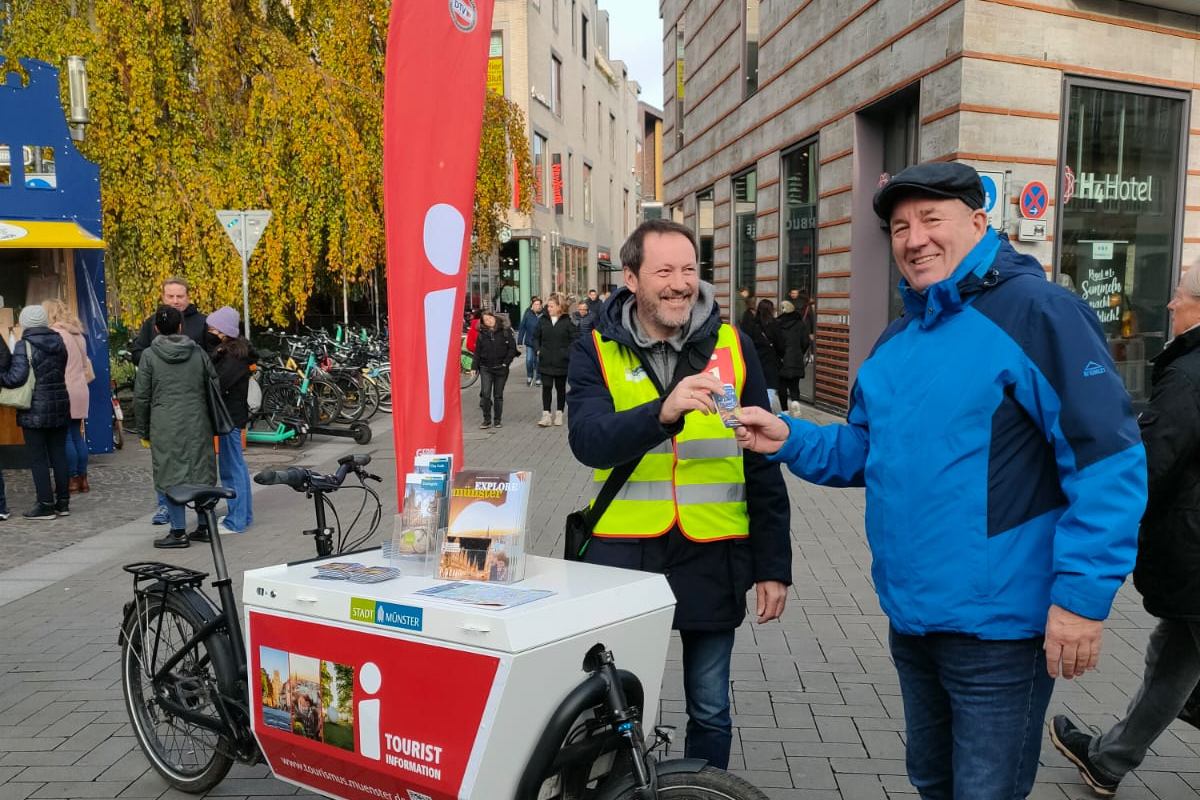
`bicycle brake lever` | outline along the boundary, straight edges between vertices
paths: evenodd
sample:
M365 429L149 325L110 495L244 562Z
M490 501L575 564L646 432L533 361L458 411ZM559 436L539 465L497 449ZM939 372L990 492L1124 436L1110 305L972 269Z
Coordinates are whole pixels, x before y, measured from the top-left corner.
M365 479L369 479L378 482L382 482L381 477L376 475L364 472L362 474Z

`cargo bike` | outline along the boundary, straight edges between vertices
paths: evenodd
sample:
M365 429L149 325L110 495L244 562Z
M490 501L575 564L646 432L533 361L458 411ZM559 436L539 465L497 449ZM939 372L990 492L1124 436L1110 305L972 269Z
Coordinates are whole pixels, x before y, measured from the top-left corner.
M673 598L661 576L532 557L526 577L547 598L498 611L451 603L416 603L405 580L424 586L445 582L414 578L374 586L312 579L313 566L361 545L379 523L380 507L366 455L349 455L331 475L298 468L260 472L257 483L287 485L314 501L316 527L303 533L313 536L317 558L246 572L244 583L245 626L238 610L219 535L211 538L216 600L202 591L208 574L155 561L126 565L133 577L134 597L126 604L119 637L124 701L136 737L151 765L172 787L198 795L218 786L233 764L267 763L279 778L333 797L440 800L444 798L614 800L767 800L745 780L695 759L660 759L673 735L668 726L652 726L666 653ZM369 531L357 540L327 524L328 494L351 486L364 492L357 520L371 496L376 503ZM194 507L217 530L214 507L232 491L199 485L170 488L171 501ZM352 553L355 560L380 559L377 549ZM352 474L359 484L342 485Z

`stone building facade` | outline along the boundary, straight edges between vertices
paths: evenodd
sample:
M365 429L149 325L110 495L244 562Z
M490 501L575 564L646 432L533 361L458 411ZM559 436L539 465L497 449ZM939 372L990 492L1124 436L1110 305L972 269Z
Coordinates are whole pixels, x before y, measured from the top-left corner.
M511 238L500 250L498 268L473 272L471 297L494 302L504 310L527 308L531 296L559 292L578 298L612 278L613 272L605 271L638 218L639 202L636 168L640 137L636 82L629 79L624 63L608 59L609 15L594 0L497 0L494 6L488 88L500 92L524 110L536 175L535 210L528 216L509 211ZM515 324L520 318L509 310Z
M1192 0L822 0L788 4L772 0L661 0L664 35L664 200L670 214L696 228L702 242L702 265L726 309L740 284L759 297L780 298L795 287L815 297L816 364L803 388L813 404L844 410L857 370L885 325L900 312L888 235L871 211L871 198L882 177L918 161L955 160L973 165L986 178L993 224L1044 265L1048 277L1081 293L1099 314L1115 358L1134 400L1146 399L1149 359L1160 350L1170 329L1166 307L1181 268L1200 257L1200 153L1189 146L1200 133L1193 98L1200 85L1200 9Z

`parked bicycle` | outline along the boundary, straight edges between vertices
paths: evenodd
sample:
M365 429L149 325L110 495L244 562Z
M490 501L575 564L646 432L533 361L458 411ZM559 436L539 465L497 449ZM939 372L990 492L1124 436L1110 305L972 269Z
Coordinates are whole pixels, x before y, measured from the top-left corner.
M175 789L198 794L217 786L235 762L254 764L263 759L251 729L249 667L241 622L219 535L209 540L214 561L216 601L202 591L208 573L156 562L139 562L125 567L134 577L134 599L127 603L119 637L125 705L139 744L155 770ZM657 760L656 752L671 741L671 727L658 725L648 746L641 728L644 693L637 675L618 669L612 653L600 642L589 648L581 666L587 676L562 700L543 727L517 786L516 800L558 797L562 800L767 800L765 795L745 781L696 759ZM349 455L340 459L337 472L327 475L296 467L259 473L256 482L288 486L314 500L317 527L311 531L318 556L325 557L358 547L378 523L379 497L366 483L380 479L366 471L368 455ZM356 520L361 518L369 495L376 501L367 534L357 537L326 525L327 494L338 491L353 472L365 494ZM167 490L171 501L195 507L216 531L215 505L233 494L229 489L187 485Z

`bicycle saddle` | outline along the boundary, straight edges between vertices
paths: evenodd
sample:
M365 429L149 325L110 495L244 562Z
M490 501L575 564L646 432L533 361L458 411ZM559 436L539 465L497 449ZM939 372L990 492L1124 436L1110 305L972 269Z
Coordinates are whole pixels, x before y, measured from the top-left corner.
M212 501L236 497L236 493L232 488L192 484L181 484L167 488L165 494L174 504L185 505L194 502L201 504Z

